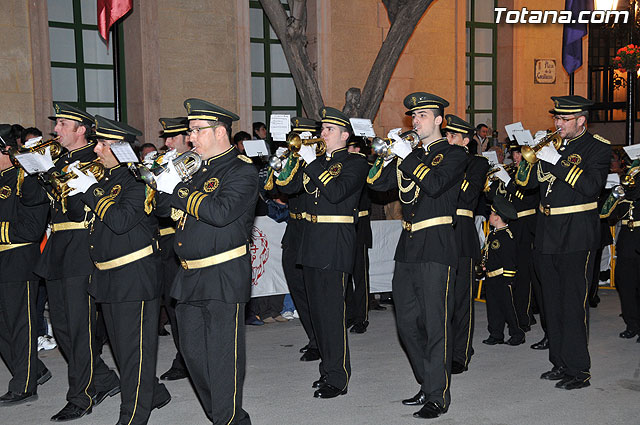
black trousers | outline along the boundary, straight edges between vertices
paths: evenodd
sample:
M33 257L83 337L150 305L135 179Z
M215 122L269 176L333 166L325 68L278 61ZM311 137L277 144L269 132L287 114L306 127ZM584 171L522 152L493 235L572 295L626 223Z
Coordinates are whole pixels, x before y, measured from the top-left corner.
M452 317L451 337L453 342L452 356L452 360L465 366L469 364L471 357L474 352L472 345L474 328L474 308L473 283L475 276L475 262L473 258L467 257L460 257L458 261L454 287L454 307Z
M369 284L369 264L368 247L364 244L357 244L354 260L354 268L352 276L350 276L346 289L347 323L359 323L368 322L369 298L370 287Z
M586 380L590 378L590 358L588 348L588 311L587 296L594 265L593 251L581 251L572 253L554 254L537 254L538 262L537 269L541 281L549 344L549 359L555 368L566 368L566 373L571 376Z
M113 303L101 303L102 309L111 347L120 372L121 400L119 419L119 423L130 424L147 424L152 408L156 405L170 397L166 387L158 382L156 375L156 368L158 337L158 320L160 308L160 298L154 300Z
M486 304L488 323L488 330L491 336L498 339L504 339L504 328L506 322L510 336L524 336L524 332L521 328L519 323L515 306L513 288L503 276L496 276L485 279L485 286Z
M304 281L308 295L311 320L321 358L319 369L321 376L325 376L328 384L340 389L346 389L351 375L350 359L346 323L345 289L349 274L334 270L325 270L309 267L303 267Z
M304 279L302 267L296 264L297 251L297 247L292 247L288 245L283 245L283 249L282 264L289 291L303 327L308 338L308 347L312 349L317 349L317 344L311 321L307 291L304 283Z
M452 313L454 306L454 284L456 277L456 270L449 266L433 262L423 263L408 263L396 262L392 285L394 302L399 336L409 358L415 377L429 401L436 401L445 408L449 408L452 355L452 340L451 336L452 320Z
M245 373L246 353L244 316L245 303L231 304L216 300L202 300L204 301L179 302L176 307L176 312L181 335L181 349L190 377L208 418L215 424L238 424L247 425L251 423L248 413L242 409L242 393Z
M633 256L618 256L615 271L615 281L618 291L620 299L622 315L624 321L627 329L633 331L640 330L640 254Z
M170 294L173 281L177 272L179 266L177 258L172 248L167 248L171 255L163 253L162 263L160 268L163 291L162 300L162 304L165 308L169 321L172 336L176 349L176 354L171 367L180 370L187 370L179 348L179 329L177 325L175 308L176 304L176 300L172 298Z
M541 284L536 265L538 261L537 262L537 257L538 253L534 250L532 253L531 281L533 293L533 300L537 305L540 321L541 326L545 333L547 332L546 319L544 308L544 304L543 300Z
M38 358L36 307L38 284L38 279L33 281L11 282L0 282L0 354L7 366L12 376L8 386L8 391L18 393L33 392L37 391L37 379L39 374L47 368Z
M533 269L532 248L531 244L519 244L517 247L517 272L513 287L512 286L514 304L519 325L522 327L531 327L531 310L530 310L532 298L532 279Z
M87 291L90 276L80 276L56 280L47 281L47 289L49 300L49 308L51 321L57 343L68 364L68 389L66 397L68 401L81 408L86 409L92 405L92 396L101 391L109 390L119 385L119 380L115 372L109 369L100 357L98 343L95 337L97 315L95 302Z

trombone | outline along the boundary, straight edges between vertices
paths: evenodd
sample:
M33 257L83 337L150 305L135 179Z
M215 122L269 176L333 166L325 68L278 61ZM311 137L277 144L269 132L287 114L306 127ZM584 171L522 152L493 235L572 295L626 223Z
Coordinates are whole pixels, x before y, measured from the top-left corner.
M392 139L388 138L384 138L374 137L371 142L371 146L373 153L387 160L394 158L396 156L391 151L391 147L396 142ZM419 144L421 140L420 137L415 130L410 130L400 134L399 137L403 140L410 143L412 149L415 149Z
M559 133L559 128L553 132L549 133L542 138L536 145L532 147L528 146L522 146L521 151L522 156L528 163L533 164L537 163L539 159L536 157L536 153L546 146L552 143L556 149L559 149L562 143L562 139Z

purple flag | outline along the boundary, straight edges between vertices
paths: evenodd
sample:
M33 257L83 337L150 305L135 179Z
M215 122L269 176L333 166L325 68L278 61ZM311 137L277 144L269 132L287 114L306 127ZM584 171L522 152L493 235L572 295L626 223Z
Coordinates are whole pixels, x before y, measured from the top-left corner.
M582 39L587 33L588 23L577 23L564 24L563 35L562 62L567 73L571 74L582 65ZM593 10L593 0L565 0L565 10L572 11L572 20L577 21L580 11L587 10Z

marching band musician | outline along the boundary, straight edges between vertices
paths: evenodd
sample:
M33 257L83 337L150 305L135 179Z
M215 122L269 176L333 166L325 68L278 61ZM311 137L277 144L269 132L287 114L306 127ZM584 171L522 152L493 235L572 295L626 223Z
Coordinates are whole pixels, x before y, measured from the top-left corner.
M540 379L557 380L556 387L571 390L590 386L590 360L588 348L588 311L586 300L594 265L593 253L600 241L597 199L606 180L611 156L609 142L601 136L589 133L586 127L589 107L594 103L582 97L572 96L552 97L554 108L550 110L563 145L557 149L550 143L534 153L539 160L533 164L521 162L516 177L516 183L526 188L539 188L541 197L535 235L536 269L541 282L549 345L549 359L553 366L551 370L542 374Z
M172 336L176 347L176 355L169 370L161 375L159 379L170 381L183 379L188 376L186 366L179 347L179 331L176 320L175 307L175 300L170 296L171 286L179 267L179 263L173 247L175 232L175 222L168 217L158 217L160 237L159 243L162 261L160 278L162 282L162 304L165 308L170 322ZM187 136L188 125L186 117L178 117L176 118L160 118L159 121L163 128L161 136L164 140L168 149L173 150L178 154L192 150Z
M93 174L85 174L76 168L71 169L78 176L67 183L73 190L69 195L69 205L82 203L92 210L95 216L89 227L89 251L95 266L89 285L89 292L101 306L110 342L120 371L121 401L118 424L147 424L152 409L164 407L172 399L166 388L155 376L158 338L157 330L160 305L161 286L157 274L160 258L158 244L158 230L156 220L145 207L146 198L145 185L137 181L129 170L119 163L111 149L112 144L118 142L133 143L142 133L127 125L97 115L95 133L97 143L94 149L104 169L104 176L99 183Z
M347 393L351 372L346 323L345 292L349 274L353 271L359 199L362 191L368 165L363 155L348 152L346 145L352 131L348 117L336 108L322 107L319 112L322 124L321 135L326 145L326 154L316 158L316 148L312 145L301 145L298 159L291 155L285 167L278 177L278 183L284 193L297 193L304 190L305 213L301 245L297 259L298 264L302 264L304 281L308 296L311 321L321 358L320 369L320 379L313 383L315 398L333 398Z
M454 303L454 286L458 257L453 225L457 202L468 159L463 148L450 145L440 132L444 110L450 103L440 97L429 93L419 92L408 95L403 102L423 145L412 151L409 141L397 140L391 144L391 151L397 156L384 167L385 160L379 157L369 173L368 182L373 190L385 191L397 187L402 204L403 227L394 258L396 262L392 286L399 336L405 347L420 390L415 396L402 401L404 405L425 405L413 416L420 418L435 418L447 412L450 401L450 377L452 357L451 320Z
M640 343L640 211L640 185L635 181L624 189L624 196L621 200L609 195L601 211L601 218L609 218L609 224L614 225L618 221L622 221L616 244L615 284L619 294L622 314L626 329L619 334L620 338L629 339L639 336L636 342ZM627 176L640 170L640 160L635 160L627 172Z
M178 219L174 247L181 264L172 287L171 296L177 300L176 315L180 333L180 349L194 386L208 418L214 423L250 425L251 420L242 407L242 392L246 359L244 314L246 303L250 300L252 271L249 248L258 192L257 172L250 159L240 154L230 143L231 123L239 119L237 115L211 103L198 99L187 99L184 103L188 115L190 140L202 161L201 167L189 182L182 183L172 163L158 178L158 191L166 193L159 198L159 208L171 207L172 218Z
M84 204L68 205L64 206L48 184L41 187L37 182L45 179L25 179L23 202L30 205L41 204L50 205L51 234L39 259L35 271L46 280L51 323L59 346L68 363L68 390L66 395L67 405L50 419L57 422L74 420L92 412L92 408L101 403L107 397L120 393L119 379L113 370L109 369L101 358L96 335L96 310L95 299L87 292L94 267L89 251L89 223L93 217L93 212L85 211ZM54 130L62 147L67 150L52 164L52 169L44 175L50 177L53 172L61 173L64 168L77 161L87 163L96 160L95 143L88 142L93 130L94 118L84 111L65 103L53 102L54 115L49 118L55 122Z
M38 399L37 386L51 379L51 373L38 358L36 323L36 304L38 280L29 265L34 265L40 255L39 244L46 228L47 205L28 207L22 204L18 195L20 182L19 169L13 165L6 148L19 146L11 134L11 124L0 124L0 141L2 149L0 153L0 354L7 366L12 377L9 383L7 392L0 397L0 406L16 405ZM35 178L26 176L25 180Z
M455 306L452 317L451 339L453 345L451 374L458 374L467 370L469 362L474 351L472 346L474 323L474 309L473 282L475 278L475 264L480 258L480 245L474 219L474 214L479 197L483 190L487 173L490 167L487 159L481 155L471 155L467 148L474 130L471 124L454 115L448 114L446 118L446 125L444 129L449 144L464 147L469 159L457 202L455 230L458 253L458 259L454 289Z
M282 264L288 288L309 342L299 351L303 352L300 361L315 361L320 359L320 354L310 317L308 296L304 281L302 267L297 264L298 255L301 247L302 231L305 215L303 190L297 193L288 193L289 219L282 240ZM303 117L291 117L292 132L297 133L302 137L307 131L313 137L318 129L318 124L315 120ZM277 177L277 171L269 174L265 186L265 190L273 190L279 188L280 181L274 187L274 181Z

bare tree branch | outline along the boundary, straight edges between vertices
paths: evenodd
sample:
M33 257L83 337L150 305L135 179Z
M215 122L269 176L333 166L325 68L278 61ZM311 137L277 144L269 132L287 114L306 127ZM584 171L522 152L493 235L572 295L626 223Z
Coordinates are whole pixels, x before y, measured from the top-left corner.
M362 97L357 116L365 118L374 119L399 58L415 28L433 0L414 0L410 1L396 0L383 0L384 4L395 3L398 7L397 13L386 38L381 47L362 91Z
M319 118L318 111L323 105L322 97L312 65L306 49L307 44L306 31L307 17L306 0L288 0L292 16L288 17L280 0L260 0L261 5L282 45L283 51L291 72L304 109L309 117Z

